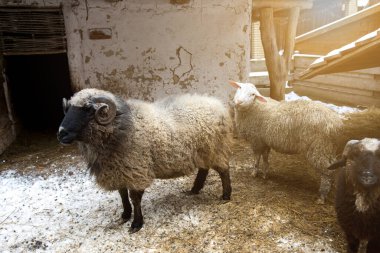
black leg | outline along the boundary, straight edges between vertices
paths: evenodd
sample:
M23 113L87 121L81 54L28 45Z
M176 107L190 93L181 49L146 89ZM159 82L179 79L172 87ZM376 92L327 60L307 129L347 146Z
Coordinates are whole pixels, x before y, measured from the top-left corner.
M134 211L134 217L133 221L131 225L130 232L133 233L138 232L142 227L144 222L143 221L143 217L141 209L141 201L144 191L145 190L139 191L130 190L130 193Z
M372 239L368 241L367 248L366 252L369 253L376 253L380 252L380 238L378 237L376 238L372 238Z
M360 242L360 240L355 237L351 234L346 233L347 247L347 252L350 253L357 253L359 248Z
M219 168L215 170L219 173L222 183L223 192L222 199L225 200L230 200L231 196L231 192L232 192L230 176L228 168L227 170L222 170Z
M205 169L199 168L198 172L196 177L192 188L191 191L192 194L198 194L199 192L204 186L205 181L207 176L209 172L207 169Z
M124 210L122 215L122 219L126 222L127 221L131 218L132 208L129 200L128 189L126 188L118 190L121 197Z

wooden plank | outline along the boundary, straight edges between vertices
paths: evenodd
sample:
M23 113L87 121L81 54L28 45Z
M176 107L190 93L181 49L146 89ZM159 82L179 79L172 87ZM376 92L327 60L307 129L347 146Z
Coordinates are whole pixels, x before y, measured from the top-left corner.
M362 37L355 41L355 46L362 46L377 39L380 37L380 29L377 30L366 35Z
M301 79L306 79L311 78L317 75L328 73L347 71L363 68L368 68L373 67L380 66L380 61L376 58L370 56L377 55L377 51L380 51L380 38L367 44L361 47L350 53L346 54L332 62L318 68L307 74L302 76Z
M302 95L308 96L313 99L322 100L320 101L330 102L338 104L340 103L342 104L354 106L380 106L380 100L373 97L369 97L365 96L355 95L347 93L342 93L338 94L335 92L328 91L317 88L308 87L297 85L296 84L293 88L297 94Z
M327 75L319 75L322 76L339 76L351 78L359 78L366 79L375 80L375 75L380 71L379 67L377 68L372 68L360 70L343 72L332 73ZM307 70L304 68L298 68L294 70L298 73ZM378 69L377 71L375 70Z
M303 68L305 69L309 67L317 58L321 57L321 55L312 55L298 54L294 54L293 58L294 64L295 69L299 68Z
M380 27L380 3L379 3L354 14L331 23L309 32L296 37L296 42L295 49L303 53L326 54L332 50L347 44L347 41L353 41L366 34L372 32Z
M380 91L380 84L379 82L375 80L373 75L366 75L369 77L365 78L361 78L357 76L355 78L355 72L354 74L353 72L351 76L346 73L344 74L346 75L329 74L331 75L322 75L316 76L310 79L307 79L308 81L313 82L320 83L328 85L333 85L350 88L357 89L376 91ZM356 73L358 76L359 74L360 73ZM299 80L294 80L297 81L301 81Z
M295 85L322 89L331 92L340 93L345 92L343 93L353 94L370 97L374 95L372 90L367 90L352 88L350 88L342 86L336 86L336 85L320 83L308 81L297 81L292 84Z
M265 58L261 59L251 59L250 62L250 70L253 71L267 71L266 62L265 63Z
M323 57L321 57L317 59L309 66L310 69L314 69L325 65L327 64L326 60L325 62Z
M348 73L360 73L365 74L380 75L380 67L375 67L377 68L369 68L367 69L355 70Z
M362 20L367 17L374 16L372 15L377 16L380 11L380 3L379 3L367 8L362 10L349 16L343 18L331 23L325 25L309 32L298 36L296 38L296 43L300 43L309 39L328 32L333 30L339 27L348 26L352 23L358 21Z

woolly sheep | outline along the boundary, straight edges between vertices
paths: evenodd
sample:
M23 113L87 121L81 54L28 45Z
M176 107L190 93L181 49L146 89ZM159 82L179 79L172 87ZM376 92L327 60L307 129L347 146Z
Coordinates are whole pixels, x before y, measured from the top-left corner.
M367 253L376 253L380 252L380 140L372 138L366 138L361 140L351 140L346 145L341 159L330 166L329 169L335 169L341 167L346 167L340 170L338 177L335 206L338 221L346 236L347 244L347 252L358 252L360 240L368 240L367 249Z
M255 155L254 176L258 173L260 158L262 156L264 165L262 169L265 179L269 166L268 159L271 148L280 153L291 154L300 154L304 155L306 159L315 169L321 173L321 179L319 191L321 196L318 202L324 203L327 195L331 187L331 173L327 168L335 159L337 153L348 140L364 135L369 135L373 137L380 136L380 109L369 110L363 113L359 113L353 114L353 118L349 117L345 120L337 113L330 109L320 104L313 101L298 100L294 101L283 101L279 102L262 96L253 84L247 83L240 83L231 81L230 84L237 89L234 99L235 107L235 118L238 131L241 137L249 141Z
M58 139L63 144L70 144L77 140L80 149L86 160L91 174L95 176L97 183L103 188L110 191L118 190L122 199L124 211L120 220L120 225L130 219L132 210L129 200L129 193L134 209L134 216L130 232L137 232L143 225L143 216L141 210L141 199L146 188L150 186L155 178L166 179L189 175L196 169L199 170L190 193L197 194L203 187L210 168L216 170L221 178L223 191L222 200L230 200L231 186L229 172L229 167L231 132L231 121L228 111L220 101L212 97L188 94L168 97L152 103L132 99L124 100L109 92L97 89L83 89L75 94L69 101L64 100L64 106L65 116L59 128Z

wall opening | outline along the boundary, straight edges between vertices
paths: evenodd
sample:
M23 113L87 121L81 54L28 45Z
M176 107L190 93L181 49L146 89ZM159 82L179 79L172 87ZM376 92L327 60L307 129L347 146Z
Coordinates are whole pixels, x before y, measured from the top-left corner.
M64 18L61 7L0 7L0 48L3 64L2 68L5 78L4 93L7 104L7 115L11 122L13 137L17 132L16 147L29 147L33 144L44 144L46 140L56 144L55 134L63 117L62 106L62 97L71 97L72 93L67 53L66 36Z
M67 55L63 53L59 54L31 55L18 55L4 56L5 70L11 101L16 120L20 123L21 129L30 132L46 132L57 131L59 124L63 117L62 102L63 97L69 98L72 94Z

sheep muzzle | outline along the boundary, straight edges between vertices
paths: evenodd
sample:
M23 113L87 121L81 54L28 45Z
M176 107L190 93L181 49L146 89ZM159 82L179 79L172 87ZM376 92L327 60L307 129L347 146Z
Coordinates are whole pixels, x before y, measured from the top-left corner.
M372 186L376 184L378 180L378 177L373 173L369 171L365 171L361 173L358 178L360 183L364 186L368 187Z

